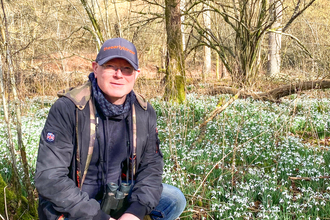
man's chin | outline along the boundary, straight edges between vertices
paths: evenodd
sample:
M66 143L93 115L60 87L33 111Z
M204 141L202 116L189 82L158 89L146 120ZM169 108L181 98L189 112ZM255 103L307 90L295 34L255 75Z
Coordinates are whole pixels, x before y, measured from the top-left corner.
M120 105L124 103L126 99L126 95L127 97L126 93L125 95L121 94L112 94L110 95L106 95L106 99L113 104L118 105Z

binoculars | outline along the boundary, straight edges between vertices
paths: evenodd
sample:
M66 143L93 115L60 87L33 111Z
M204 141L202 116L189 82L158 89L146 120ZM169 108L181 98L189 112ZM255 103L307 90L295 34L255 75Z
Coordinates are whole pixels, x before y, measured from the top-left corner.
M131 185L127 183L121 183L119 187L116 183L110 182L112 183L107 183L106 188L106 193L101 203L101 210L108 214L112 217L116 219L118 218L124 213L128 206L127 196L131 188Z

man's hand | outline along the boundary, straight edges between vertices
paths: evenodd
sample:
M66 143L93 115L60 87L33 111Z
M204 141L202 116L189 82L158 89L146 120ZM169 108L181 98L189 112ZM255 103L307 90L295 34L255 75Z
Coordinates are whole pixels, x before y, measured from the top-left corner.
M109 220L117 220L111 217L110 218Z
M126 213L122 215L118 220L139 220L139 218L134 215L129 213Z

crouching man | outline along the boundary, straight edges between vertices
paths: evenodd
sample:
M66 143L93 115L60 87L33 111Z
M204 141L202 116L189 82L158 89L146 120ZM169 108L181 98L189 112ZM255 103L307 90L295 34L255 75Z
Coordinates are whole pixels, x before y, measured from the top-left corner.
M40 219L91 219L95 220L110 219L130 220L145 219L165 219L172 220L178 218L186 206L186 199L178 188L162 183L163 163L163 156L161 152L156 125L156 115L152 106L141 96L133 91L134 83L140 73L136 48L131 42L121 38L113 38L105 42L92 65L93 71L89 76L89 81L84 85L63 91L58 94L60 98L55 102L50 111L40 139L35 178L35 184L39 194L39 206L38 211Z

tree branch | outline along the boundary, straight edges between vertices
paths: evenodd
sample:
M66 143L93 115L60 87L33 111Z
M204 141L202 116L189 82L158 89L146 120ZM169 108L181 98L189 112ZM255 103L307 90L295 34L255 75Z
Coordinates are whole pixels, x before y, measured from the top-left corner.
M298 11L299 10L300 0L299 0L295 9L295 11L290 19L287 23L282 30L282 32L285 32L297 17L301 15L307 8L313 4L316 0L311 0L302 10Z

